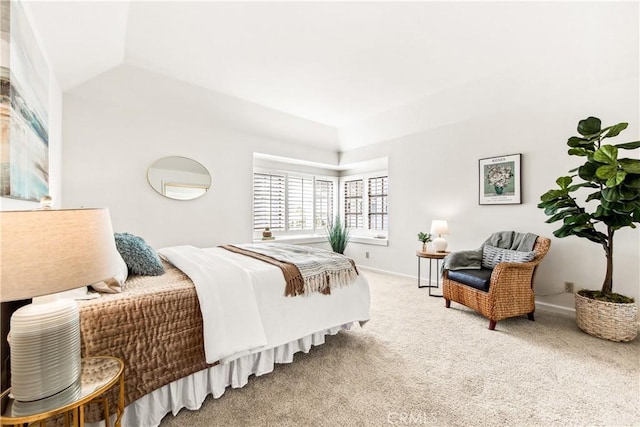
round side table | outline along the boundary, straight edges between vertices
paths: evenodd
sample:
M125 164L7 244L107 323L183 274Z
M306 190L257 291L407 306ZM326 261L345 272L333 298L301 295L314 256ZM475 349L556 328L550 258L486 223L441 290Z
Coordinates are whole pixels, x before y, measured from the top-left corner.
M450 252L425 252L417 249L416 254L418 262L418 288L429 288L429 296L434 297L442 297L442 295L436 295L431 293L431 288L439 288L439 280L440 276L439 271L439 267L440 261L444 259ZM429 260L429 281L428 285L420 285L421 277L421 258L425 258ZM432 281L432 262L434 259L436 262L436 284L437 285L433 286Z
M8 399L7 407L0 416L0 425L9 425L20 426L31 423L40 422L41 427L45 425L44 420L64 413L64 427L70 426L72 420L74 426L84 426L84 410L86 404L95 402L104 404L105 426L110 427L108 400L102 395L119 382L119 390L115 426L120 427L124 406L124 364L121 359L110 356L94 356L83 358L81 364L81 386L79 391L74 395L65 396L63 391L51 397L32 402L22 402L14 400L10 392L10 388L3 392L0 396L2 402Z

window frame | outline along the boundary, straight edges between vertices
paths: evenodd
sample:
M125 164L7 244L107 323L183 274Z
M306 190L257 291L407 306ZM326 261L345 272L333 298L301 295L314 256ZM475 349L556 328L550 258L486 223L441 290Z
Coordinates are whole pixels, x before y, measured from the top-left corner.
M333 192L332 209L334 213L339 209L338 195L336 189L339 189L339 177L321 174L316 174L290 170L286 170L281 168L271 168L260 166L254 166L252 173L252 236L254 240L258 240L262 238L262 233L263 229L254 230L255 223L254 176L257 173L262 174L283 175L285 183L285 195L284 218L285 230L272 230L273 236L303 236L323 234L326 228L316 225L316 201L316 180L329 181L333 183ZM312 209L313 213L311 223L312 227L310 229L294 230L289 230L289 177L298 178L311 178L313 195L312 202Z
M359 236L366 237L383 236L388 239L389 233L389 197L390 191L387 192L387 230L373 230L369 228L369 179L372 178L386 177L388 189L390 185L388 170L378 170L370 172L346 175L340 176L339 181L339 187L342 196L344 189L345 182L361 179L363 183L362 200L362 220L363 228L351 228L351 235L355 237ZM340 197L340 215L343 220L345 217L345 208L346 201L344 197Z

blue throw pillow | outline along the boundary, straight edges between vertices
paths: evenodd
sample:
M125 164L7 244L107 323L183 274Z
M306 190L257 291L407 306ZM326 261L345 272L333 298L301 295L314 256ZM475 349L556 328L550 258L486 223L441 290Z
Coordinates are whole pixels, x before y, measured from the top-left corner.
M116 247L127 265L130 272L135 275L148 276L158 276L164 274L164 269L161 261L156 251L152 248L140 237L127 233L115 233L115 239Z

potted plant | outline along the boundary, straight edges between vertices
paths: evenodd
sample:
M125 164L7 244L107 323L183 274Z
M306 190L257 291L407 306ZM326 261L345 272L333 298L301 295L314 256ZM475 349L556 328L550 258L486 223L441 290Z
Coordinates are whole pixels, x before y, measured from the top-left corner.
M332 223L328 224L326 228L327 232L327 239L333 251L337 253L343 254L349 241L350 237L350 233L349 229L344 226L341 221L339 215L336 215L335 219Z
M418 240L422 242L423 246L422 247L422 252L427 252L427 243L432 241L432 237L430 233L419 232L418 235Z
M576 319L579 327L589 334L614 341L631 341L637 334L637 306L633 299L613 292L613 246L615 232L627 227L636 228L635 223L640 222L640 159L618 158L620 150L628 150L640 147L640 141L611 145L602 143L605 139L614 137L628 127L626 122L603 128L598 118L590 117L579 122L577 129L580 136L571 136L567 142L569 155L584 158L584 164L570 171L573 175L559 177L556 181L558 188L550 190L542 195L538 207L544 209L546 215L550 216L546 223L562 221L562 226L553 232L556 237L578 236L603 246L606 258L606 274L600 291L582 290L576 293ZM589 191L584 201L577 201L574 193L584 188Z

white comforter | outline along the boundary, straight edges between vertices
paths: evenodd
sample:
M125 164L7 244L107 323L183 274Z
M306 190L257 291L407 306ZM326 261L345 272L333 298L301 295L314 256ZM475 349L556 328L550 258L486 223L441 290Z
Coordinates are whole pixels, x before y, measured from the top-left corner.
M259 260L218 248L201 249L191 246L177 246L159 250L160 254L187 274L195 284L203 317L205 354L208 364L218 361L225 363L247 354L279 346L321 330L357 321L363 323L369 320L370 295L367 281L361 276L351 285L331 290L331 295L313 294L306 296L284 297L285 283L281 270L277 267Z

